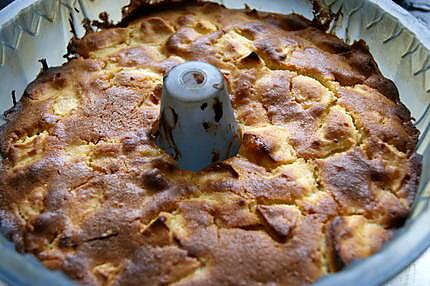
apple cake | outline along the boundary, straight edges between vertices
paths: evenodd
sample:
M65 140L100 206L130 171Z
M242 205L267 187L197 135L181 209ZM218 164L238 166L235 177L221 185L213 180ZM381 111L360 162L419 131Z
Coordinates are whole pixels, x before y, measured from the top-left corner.
M250 10L231 10L215 3L184 3L142 8L137 15L117 25L101 25L97 31L88 31L84 37L72 39L68 47L71 58L61 67L45 68L27 88L21 100L5 114L6 120L0 131L1 162L0 167L0 228L2 233L15 244L19 251L33 254L50 269L60 270L79 283L95 285L306 285L351 263L375 253L403 223L409 212L417 189L421 167L421 157L415 152L418 134L408 110L400 101L396 86L382 75L363 40L349 45L323 30L320 24L297 15L281 15ZM238 155L197 172L181 170L174 160L156 145L153 136L159 113L163 76L175 65L192 60L207 62L219 68L228 82L232 104L242 132L242 144Z

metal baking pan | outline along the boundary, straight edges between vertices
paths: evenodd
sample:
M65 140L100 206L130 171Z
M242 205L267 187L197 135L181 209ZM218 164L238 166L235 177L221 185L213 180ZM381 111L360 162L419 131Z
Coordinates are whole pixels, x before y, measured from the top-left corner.
M339 12L340 16L332 27L331 31L349 43L361 38L365 40L385 76L393 80L399 89L402 101L411 110L416 126L421 132L417 151L423 155L423 170L419 192L411 215L404 227L397 231L395 237L378 253L364 260L356 262L341 272L324 277L315 284L320 285L379 285L394 276L411 263L430 245L430 50L430 32L425 26L407 12L389 0L321 0L334 12ZM40 70L39 59L46 58L49 65L60 65L65 61L66 47L71 36L69 18L79 35L84 34L80 23L84 18L95 19L101 11L107 11L114 21L120 20L122 7L128 4L128 0L17 0L0 12L0 112L7 110L13 104L11 96L12 89L20 96L27 84L34 79ZM0 280L10 285L73 285L63 274L47 270L33 256L17 254L10 243L0 236ZM258 10L282 13L296 12L312 19L312 6L308 0L273 0L269 1L257 0L220 0L219 2L230 8L243 8L245 3Z

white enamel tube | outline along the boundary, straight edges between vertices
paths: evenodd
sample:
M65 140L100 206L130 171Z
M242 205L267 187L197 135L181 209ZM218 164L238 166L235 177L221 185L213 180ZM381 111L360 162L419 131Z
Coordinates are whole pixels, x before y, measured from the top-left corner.
M237 154L241 140L240 130L236 121L223 75L217 68L209 64L202 62L191 61L174 67L164 78L159 121L159 130L156 143L176 160L180 168L188 170L198 171L216 162L221 161Z

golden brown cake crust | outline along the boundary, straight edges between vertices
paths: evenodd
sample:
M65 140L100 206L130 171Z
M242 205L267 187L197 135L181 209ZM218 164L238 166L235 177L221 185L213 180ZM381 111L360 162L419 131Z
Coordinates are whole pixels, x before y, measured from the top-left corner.
M44 71L28 87L22 99L7 115L7 122L0 131L2 161L0 167L0 230L12 240L21 251L34 253L47 267L62 270L81 283L99 285L305 285L358 259L366 257L377 251L407 216L417 188L421 167L420 158L415 151L418 132L412 125L409 111L401 104L394 84L382 76L363 42L347 45L337 38L318 29L309 21L297 15L284 16L257 12L253 10L234 11L215 4L177 4L174 9L148 13L118 27L107 28L71 41L69 51L79 56L62 66ZM196 173L179 170L174 161L155 145L150 135L158 116L163 75L172 67L187 60L206 61L220 68L231 86L231 99L243 132L243 143L237 156Z

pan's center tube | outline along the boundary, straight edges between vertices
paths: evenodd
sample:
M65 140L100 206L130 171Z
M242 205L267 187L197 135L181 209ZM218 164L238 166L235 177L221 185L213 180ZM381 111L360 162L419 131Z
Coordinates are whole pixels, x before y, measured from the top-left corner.
M193 70L195 71L189 71L183 74L181 78L180 79L186 88L192 89L201 88L204 84L206 79L206 75L203 71L197 70Z
M202 62L191 61L174 67L164 78L159 121L159 130L156 143L176 160L180 168L188 170L198 171L216 162L224 160L237 154L241 140L240 130L236 121L223 75L217 68L209 64Z

